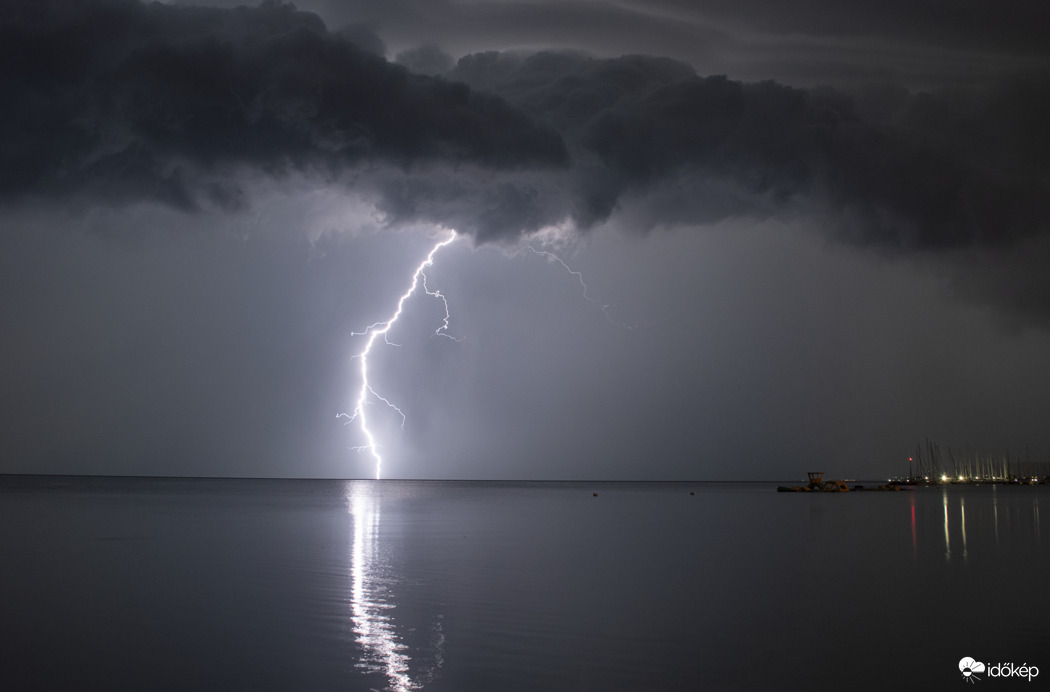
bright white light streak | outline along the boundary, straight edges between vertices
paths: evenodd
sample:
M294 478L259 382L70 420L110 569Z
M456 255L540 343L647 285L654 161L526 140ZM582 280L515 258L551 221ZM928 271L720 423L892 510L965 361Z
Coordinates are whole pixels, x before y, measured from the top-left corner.
M374 389L369 379L368 366L368 357L377 339L382 335L384 342L390 344L388 333L401 315L406 302L421 283L425 293L440 300L445 310L445 315L441 325L434 331L438 335L457 340L447 333L450 317L448 302L442 293L436 290L432 291L427 287L425 269L433 264L434 257L439 250L453 242L458 237L453 229L449 238L434 245L426 257L413 273L410 286L398 301L395 311L387 320L373 323L362 332L352 332L351 336L367 336L363 350L353 357L359 359L361 384L352 414L340 413L336 418L346 418L347 425L356 420L360 420L360 428L367 443L357 448L360 451L367 450L375 460L376 466L375 476L377 480L381 478L383 459L379 452L379 445L368 425L366 407L370 395L393 409L401 416L403 429L406 419L404 412Z
M352 630L364 653L357 667L386 676L389 683L384 689L393 692L408 692L425 688L436 677L444 662L445 637L440 614L431 625L429 646L420 646L413 654L402 632L415 632L414 642L419 643L418 629L411 627L399 628L395 620L398 609L398 588L404 581L397 576L400 572L395 561L396 553L384 544L380 528L382 495L369 492L368 488L351 482L346 485L349 511L353 521L353 529L350 556L350 602Z
M354 530L351 555L351 609L354 634L367 653L369 660L365 667L384 673L391 683L388 689L401 692L418 689L409 674L410 657L406 646L399 639L388 611L393 608L393 604L386 601L384 591L373 582L375 575L370 573L377 561L377 541L380 517L379 507L370 498L358 497L351 500L350 511L353 517Z

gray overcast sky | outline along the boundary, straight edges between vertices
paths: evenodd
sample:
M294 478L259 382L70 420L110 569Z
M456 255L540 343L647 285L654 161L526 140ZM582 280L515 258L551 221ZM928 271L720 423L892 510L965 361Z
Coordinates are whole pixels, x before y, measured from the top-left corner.
M419 262L454 227L463 237L438 253L427 280L449 300L451 341L433 334L444 316L439 300L417 293L370 360L372 384L406 413L406 423L375 398L366 409L384 457L384 476L412 478L795 479L816 468L837 476L882 477L907 470L907 456L921 440L1045 459L1050 452L1050 281L1050 133L1050 10L1039 2L812 2L790 8L770 0L621 2L453 1L238 3L0 0L0 81L8 105L0 115L0 394L0 472L367 477L375 472L359 428L336 416L354 408L363 328L389 315ZM575 275L526 246L557 253L588 282L586 298Z

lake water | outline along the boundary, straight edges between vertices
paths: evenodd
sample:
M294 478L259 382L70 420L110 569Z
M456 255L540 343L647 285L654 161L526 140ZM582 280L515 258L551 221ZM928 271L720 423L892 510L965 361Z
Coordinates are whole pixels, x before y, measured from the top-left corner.
M1043 670L1033 689L1050 678L1050 539L1048 487L930 488L895 493L777 494L773 484L219 480L0 477L0 688L21 690L579 690L960 689L959 659L1035 665ZM983 679L997 689L1021 680Z

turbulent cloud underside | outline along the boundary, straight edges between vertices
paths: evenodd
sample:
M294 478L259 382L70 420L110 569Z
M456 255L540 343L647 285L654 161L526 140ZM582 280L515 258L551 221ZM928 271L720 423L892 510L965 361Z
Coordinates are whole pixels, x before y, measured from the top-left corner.
M84 203L118 204L150 198L187 211L213 205L233 211L251 204L238 175L251 170L278 177L297 170L369 197L391 225L422 221L459 228L481 241L514 241L522 234L555 224L589 229L624 211L639 229L712 222L739 214L766 216L801 209L824 209L831 234L847 242L899 251L959 251L982 246L1005 252L1044 237L1050 216L1050 80L1038 75L979 89L915 93L885 85L848 93L829 88L799 89L769 81L752 83L696 74L685 62L639 55L602 59L570 52L468 54L442 77L419 74L374 54L383 43L360 28L331 33L319 17L278 2L232 9L174 6L118 0L42 4L8 0L0 25L0 67L8 106L0 115L0 198L9 205L35 199L77 199ZM433 73L448 68L442 51L431 46L398 54L401 62Z

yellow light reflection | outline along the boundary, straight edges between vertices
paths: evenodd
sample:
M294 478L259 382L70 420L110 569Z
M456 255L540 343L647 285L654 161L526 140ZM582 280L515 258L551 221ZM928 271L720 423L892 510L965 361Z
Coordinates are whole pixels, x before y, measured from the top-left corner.
M998 503L997 486L993 485L992 487L993 495L993 511L994 523L995 539L997 546L999 543L998 509Z
M917 533L915 509L915 497L914 493L910 493L911 532L913 548L913 557L917 552Z
M1041 544L1040 522L1039 511L1039 502L1037 497L1033 501L1033 509L1036 541Z

